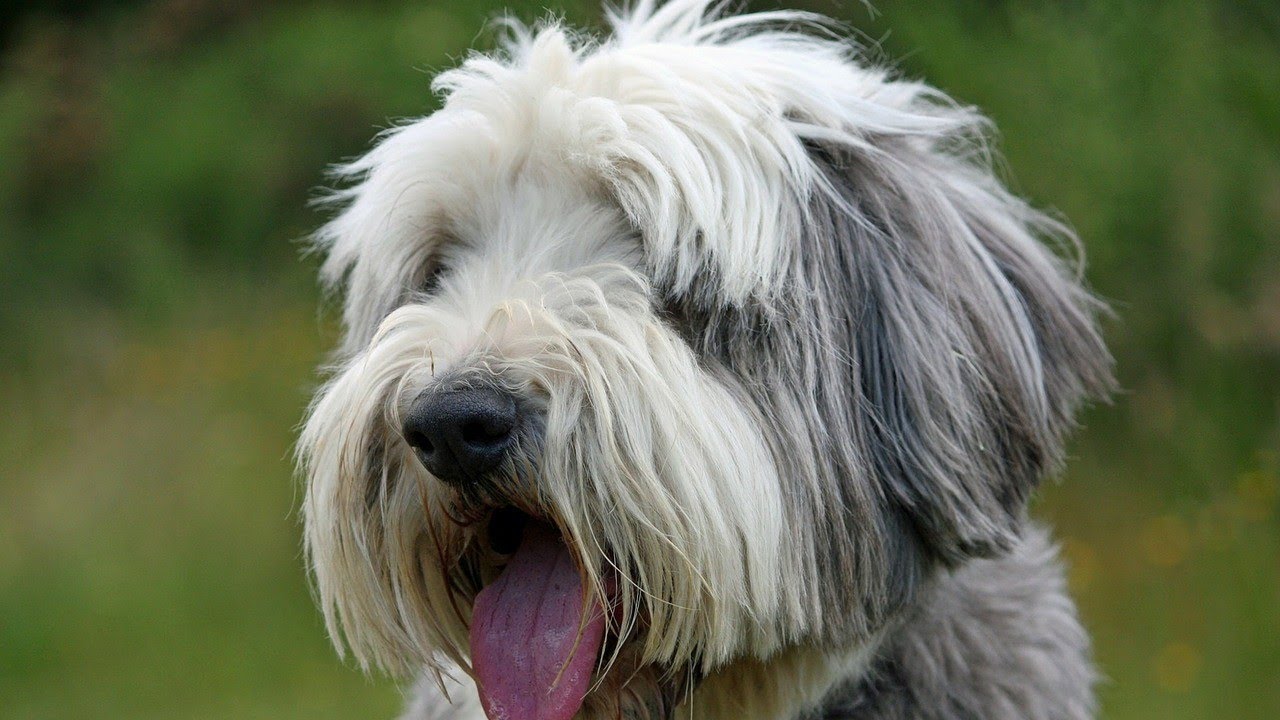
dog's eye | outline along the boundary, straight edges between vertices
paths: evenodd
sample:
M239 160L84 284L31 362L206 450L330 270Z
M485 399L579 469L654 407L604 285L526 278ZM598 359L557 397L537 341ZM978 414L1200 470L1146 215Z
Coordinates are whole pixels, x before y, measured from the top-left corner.
M432 294L437 290L446 269L443 263L434 260L425 270L422 275L420 280L416 283L414 290L419 293L426 294Z

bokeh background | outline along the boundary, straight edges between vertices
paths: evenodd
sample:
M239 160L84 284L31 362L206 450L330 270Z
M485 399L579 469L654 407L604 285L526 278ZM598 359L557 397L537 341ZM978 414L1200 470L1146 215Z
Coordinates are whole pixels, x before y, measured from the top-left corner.
M298 484L291 471L291 443L335 323L313 286L314 261L300 257L298 241L324 219L306 205L325 181L325 164L360 153L377 130L433 107L429 77L490 37L479 29L504 6L525 20L543 14L538 2L164 0L156 2L65 2L0 4L0 718L390 718L401 700L396 687L343 665L328 647L307 587L299 549ZM1113 404L1088 411L1064 481L1044 488L1036 508L1062 538L1074 593L1096 642L1104 718L1277 718L1280 706L1280 5L1272 0L878 0L874 14L860 3L807 2L855 26L880 58L984 108L998 123L1012 184L1039 204L1064 212L1085 239L1093 285L1118 311L1107 327L1124 390ZM596 3L571 1L554 6L575 22L596 23Z

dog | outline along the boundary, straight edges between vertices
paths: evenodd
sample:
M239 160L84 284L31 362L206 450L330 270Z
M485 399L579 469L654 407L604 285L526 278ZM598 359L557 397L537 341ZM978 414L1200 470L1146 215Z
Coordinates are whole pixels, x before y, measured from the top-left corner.
M992 170L987 119L939 91L869 64L826 18L789 10L732 16L708 0L643 1L609 14L606 38L571 32L554 20L532 28L508 22L499 51L473 56L434 79L442 109L387 132L366 155L340 168L334 218L317 233L324 283L342 297L344 337L300 432L306 554L330 638L362 667L417 681L404 718L445 720L942 718L1079 719L1094 715L1090 651L1047 531L1026 517L1029 495L1062 461L1064 439L1082 405L1112 390L1112 363L1097 326L1106 308L1082 285L1073 231L1009 192Z

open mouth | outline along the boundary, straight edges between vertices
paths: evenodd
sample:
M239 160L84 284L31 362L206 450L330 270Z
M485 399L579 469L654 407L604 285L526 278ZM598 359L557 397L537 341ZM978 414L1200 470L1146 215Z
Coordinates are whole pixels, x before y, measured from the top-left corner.
M511 556L499 575L475 596L470 634L472 662L483 707L490 720L570 720L583 705L604 645L606 625L605 611L599 598L585 585L579 565L559 531L549 523L512 508L494 510L488 525L488 543L494 553Z

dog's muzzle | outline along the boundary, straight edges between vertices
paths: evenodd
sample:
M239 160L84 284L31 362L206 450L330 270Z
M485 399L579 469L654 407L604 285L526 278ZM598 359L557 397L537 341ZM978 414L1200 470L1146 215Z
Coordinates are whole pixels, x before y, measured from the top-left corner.
M482 480L500 465L515 445L519 417L515 399L504 390L488 387L440 390L428 389L416 398L402 429L404 439L413 449L418 459L430 473L444 482L457 486Z
M493 496L479 500L479 507L488 506L488 547L498 572L474 597L469 637L471 661L481 702L489 717L516 720L570 720L582 709L603 650L606 636L606 609L613 599L589 592L571 543L551 519L509 506L493 506ZM428 388L413 400L401 433L427 471L464 495L494 480L515 450L522 430L520 406L514 396L500 387L482 386ZM519 492L502 499L514 502Z

